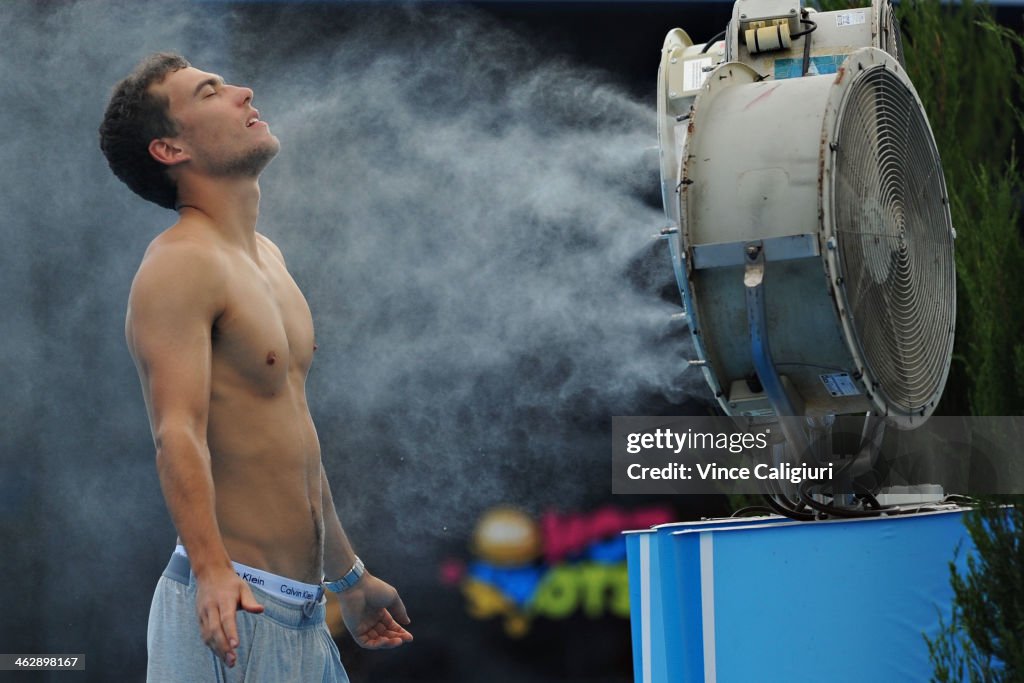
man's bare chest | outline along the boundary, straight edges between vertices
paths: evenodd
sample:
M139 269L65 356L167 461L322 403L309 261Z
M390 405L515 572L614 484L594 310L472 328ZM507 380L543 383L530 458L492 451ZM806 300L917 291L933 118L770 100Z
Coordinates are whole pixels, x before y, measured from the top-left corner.
M306 300L292 278L280 263L268 263L259 267L254 264L241 264L229 274L225 309L215 322L212 333L213 362L215 379L218 371L248 384L261 394L273 395L279 392L288 379L298 372L300 381L304 379L312 359L314 340L312 317Z

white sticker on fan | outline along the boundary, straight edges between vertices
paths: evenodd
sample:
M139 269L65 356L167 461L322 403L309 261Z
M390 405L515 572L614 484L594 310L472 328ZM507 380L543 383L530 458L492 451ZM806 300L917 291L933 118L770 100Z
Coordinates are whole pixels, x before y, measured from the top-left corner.
M848 373L834 373L836 374L818 375L826 388L833 397L840 397L858 395L861 393Z
M693 59L684 62L684 83L683 87L684 91L697 90L703 85L709 73L705 68L711 68L713 58L709 57Z
M841 28L846 26L850 26L862 24L866 23L866 13L861 9L860 11L846 12L839 13L836 17L836 25Z

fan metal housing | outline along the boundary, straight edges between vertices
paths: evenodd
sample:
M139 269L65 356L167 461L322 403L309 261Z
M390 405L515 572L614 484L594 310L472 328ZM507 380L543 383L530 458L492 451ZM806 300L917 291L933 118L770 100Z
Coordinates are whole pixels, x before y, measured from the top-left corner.
M794 401L807 416L875 411L903 429L917 426L932 413L945 385L952 351L955 322L954 236L939 155L921 101L898 60L883 50L867 47L851 51L834 74L772 80L740 62L724 62L709 73L685 118L686 133L663 137L662 157L679 158L677 192L666 192L666 214L679 219L679 231L672 235L676 272L700 364L723 409L729 415L766 416L774 413L758 383L752 360L744 287L745 249L753 243L764 249L767 325L774 362ZM681 149L666 151L665 137L680 140Z

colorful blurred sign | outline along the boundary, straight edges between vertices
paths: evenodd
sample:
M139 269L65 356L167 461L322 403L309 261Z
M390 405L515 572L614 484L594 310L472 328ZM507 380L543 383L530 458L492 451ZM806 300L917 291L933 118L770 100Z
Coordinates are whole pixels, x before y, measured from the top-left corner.
M538 522L520 509L509 506L496 506L483 513L477 521L469 546L474 557L468 561L454 558L441 565L442 582L459 586L466 600L468 614L481 621L501 617L507 636L518 638L527 634L534 619L562 620L580 612L593 619L605 617L629 619L629 590L626 563L626 546L621 531L666 523L672 520L674 513L669 505L650 506L629 510L609 505L590 512L572 513L545 512Z

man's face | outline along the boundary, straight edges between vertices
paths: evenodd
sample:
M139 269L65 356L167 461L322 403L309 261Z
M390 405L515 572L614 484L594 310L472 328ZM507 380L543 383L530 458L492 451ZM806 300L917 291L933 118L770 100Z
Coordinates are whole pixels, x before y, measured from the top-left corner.
M168 74L161 83L151 86L154 92L165 95L169 102L169 115L178 124L180 132L175 141L185 150L191 164L199 171L212 176L233 176L256 177L276 154L280 146L278 139L271 133L267 124L259 119L257 110L251 106L253 94L251 89L227 84L218 76L189 67Z

